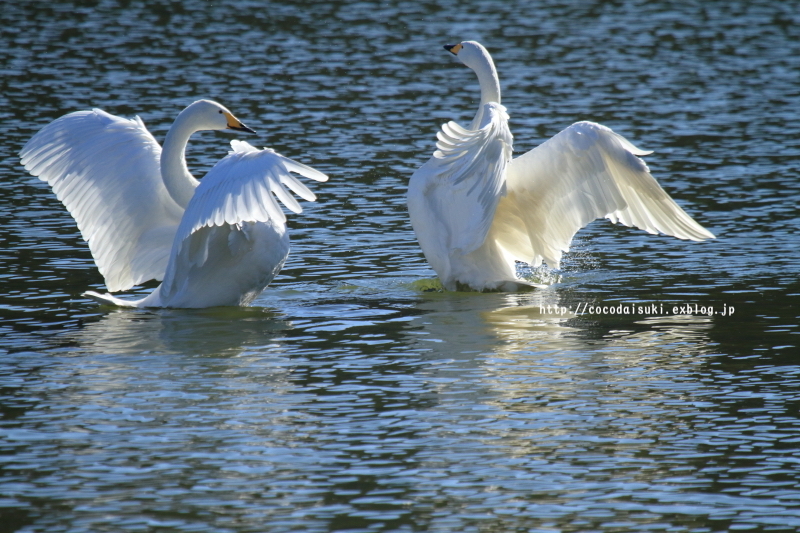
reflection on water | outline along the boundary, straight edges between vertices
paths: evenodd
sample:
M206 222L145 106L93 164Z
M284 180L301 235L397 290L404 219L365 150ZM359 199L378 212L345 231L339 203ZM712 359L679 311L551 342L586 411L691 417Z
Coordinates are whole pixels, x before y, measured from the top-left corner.
M176 3L99 1L6 3L0 11L0 114L2 118L0 175L0 528L28 533L70 531L644 531L800 530L798 312L800 126L794 118L800 103L800 22L791 3L753 1L697 4L543 2L533 11L527 2L266 2L254 0ZM103 290L101 280L71 218L42 183L25 174L14 154L42 125L71 110L99 107L127 117L137 113L160 140L178 111L197 98L216 98L260 133L248 141L309 162L332 177L317 200L291 221L292 252L283 271L252 308L150 312L100 308L79 296L87 289ZM442 51L443 43L480 39L496 59L518 152L525 151L580 118L602 122L653 153L646 161L667 191L719 239L697 245L595 222L582 231L559 272L536 272L561 282L546 290L517 294L453 294L419 289L432 275L414 239L405 208L407 178L432 153L436 131L445 120L468 121L478 103L474 75ZM577 306L626 304L735 306L734 316L603 315L576 313ZM196 176L225 154L230 137L209 132L192 138L187 156Z
M113 310L104 315L99 321L89 323L75 333L65 336L84 349L103 354L175 354L235 356L247 349L263 348L279 343L282 333L292 328L278 313L262 308L213 308L201 310L175 310L147 311Z
M418 344L426 346L432 359L457 358L474 362L475 357L491 353L513 353L543 339L564 343L563 348L570 344L568 333L577 331L566 324L575 314L554 315L547 312L547 308L561 307L556 290L541 290L532 292L511 294L499 293L460 293L456 295L449 293L426 294L423 300L415 307L424 313L409 322L409 332Z
M416 293L400 282L372 283L321 292L286 291L273 300L282 313L264 309L188 311L114 311L74 332L57 335L67 348L50 351L50 362L5 384L29 395L16 400L15 424L6 426L3 494L16 506L28 507L33 524L48 530L59 530L59 524L81 524L89 528L143 527L162 522L171 528L258 531L269 521L271 531L289 530L300 524L310 530L349 529L380 522L390 529L420 524L435 530L467 530L485 521L502 530L551 523L598 529L612 518L636 529L651 523L692 524L691 516L714 516L715 523L795 524L796 468L765 451L793 446L800 423L789 411L796 403L800 368L783 368L782 382L796 387L763 389L772 379L767 374L731 375L715 364L717 344L708 337L718 317L649 317L629 324L627 329L593 324L573 315L553 316L542 309L564 306L564 295L553 289L524 294ZM44 496L70 511L40 513L34 504ZM782 500L753 491L753 486L781 487ZM759 394L766 394L764 412L754 412ZM36 477L24 474L30 460L36 465Z

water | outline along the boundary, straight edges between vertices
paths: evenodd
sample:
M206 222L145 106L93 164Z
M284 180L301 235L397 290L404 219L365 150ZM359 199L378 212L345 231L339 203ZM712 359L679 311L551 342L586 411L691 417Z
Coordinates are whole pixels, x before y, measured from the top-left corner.
M294 2L290 5L251 1L9 3L2 4L0 231L0 530L29 532L548 531L800 531L800 375L798 356L800 152L800 20L789 2L615 2ZM139 114L159 140L182 107L199 98L215 98L260 133L247 139L328 172L332 181L314 186L320 200L289 220L293 251L282 273L251 309L124 311L98 307L79 295L104 287L74 223L46 186L20 169L15 153L40 127L68 111L97 107L125 116ZM646 161L667 191L719 239L691 244L597 222L580 232L561 272L539 272L562 281L545 290L518 294L441 293L422 290L434 276L417 247L405 210L404 195L409 175L431 155L436 129L447 119L468 123L479 100L475 76L440 47L466 38L484 42L496 60L518 152L528 150L578 119L604 123L653 153ZM190 142L190 165L198 176L225 154L228 135L203 132Z

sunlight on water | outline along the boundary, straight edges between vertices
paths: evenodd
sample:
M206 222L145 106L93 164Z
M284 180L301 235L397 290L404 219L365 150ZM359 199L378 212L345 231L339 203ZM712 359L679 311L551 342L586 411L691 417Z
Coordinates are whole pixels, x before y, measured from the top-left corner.
M520 278L535 284L548 286L559 283L563 280L562 274L557 270L550 268L543 264L537 267L532 267L529 265L522 263L517 263L517 274Z

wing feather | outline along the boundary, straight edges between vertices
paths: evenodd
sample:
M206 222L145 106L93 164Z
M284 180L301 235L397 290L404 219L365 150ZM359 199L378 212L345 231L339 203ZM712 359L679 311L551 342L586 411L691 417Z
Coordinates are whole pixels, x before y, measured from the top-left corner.
M104 277L108 290L112 292L124 290L150 279L161 279L165 273L174 234L179 224L183 210L172 200L163 184L160 171L161 148L138 117L132 120L117 117L98 109L70 113L47 125L30 140L20 152L22 165L33 175L48 183L56 195L75 219L83 237L87 242L100 272Z
M483 115L484 119L478 130L468 130L453 122L446 123L437 135L437 148L432 158L415 172L409 183L408 202L409 213L421 246L432 264L437 262L435 255L448 255L456 250L466 254L481 246L492 223L499 200L505 193L505 172L511 157L513 139L507 125L508 116L504 107L497 103L486 103Z
M208 238L209 232L199 232L202 228L241 224L247 222L270 222L276 225L286 224L286 217L276 198L294 212L301 213L302 208L295 198L284 188L283 183L293 183L295 189L298 182L289 172L302 167L306 176L323 182L328 179L325 174L295 162L269 149L259 150L242 141L233 141L233 151L215 165L202 180L188 206L176 234L171 254L171 261L162 285L162 292L169 293L175 274L172 265L184 246L194 246L193 240Z
M507 175L508 195L502 199L492 230L492 237L515 258L538 266L543 261L557 268L563 252L567 251L572 238L577 231L595 219L605 217L612 221L639 228L652 233L662 233L683 239L702 240L715 237L695 221L666 193L651 175L647 166L638 156L650 154L639 149L606 127L590 122L578 122L531 151L511 161Z

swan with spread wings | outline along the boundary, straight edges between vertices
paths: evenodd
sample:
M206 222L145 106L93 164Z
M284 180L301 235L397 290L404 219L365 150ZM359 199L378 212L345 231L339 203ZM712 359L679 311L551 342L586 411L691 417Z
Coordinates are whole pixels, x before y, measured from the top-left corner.
M128 307L200 307L246 305L262 292L280 270L289 252L286 218L276 199L296 214L303 210L288 190L311 202L316 197L292 172L319 181L327 181L327 175L266 149L260 151L243 141L231 141L233 150L198 181L190 173L185 162L185 151L190 135L202 130L228 130L253 132L222 105L208 100L198 100L182 111L170 128L162 148L138 117L129 121L98 109L70 113L45 126L20 151L22 165L33 175L48 183L78 224L110 292L124 291L151 279L163 281L150 295L136 301L90 291L84 295L102 303Z
M561 258L577 231L597 218L605 218L655 234L662 233L684 239L699 241L715 237L695 221L662 189L640 157L651 153L640 150L605 126L590 122L577 122L529 152L513 159L507 110L501 104L499 79L492 58L482 45L471 40L444 47L477 73L481 94L480 106L468 129L452 121L442 126L433 157L411 176L407 196L410 219L423 253L447 290L516 290L532 284L517 277L515 264L518 260L538 267L543 261L553 268L559 268Z

